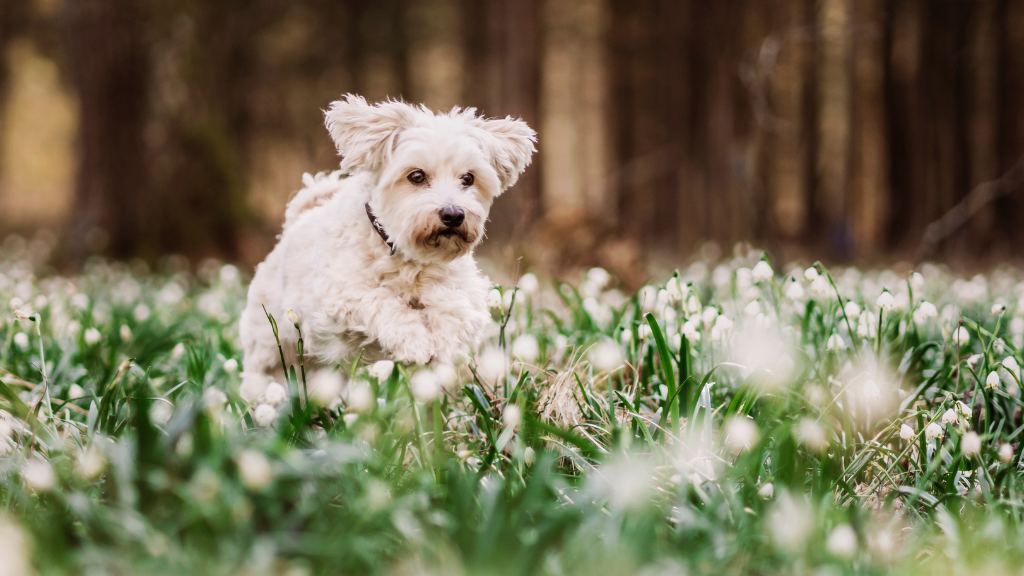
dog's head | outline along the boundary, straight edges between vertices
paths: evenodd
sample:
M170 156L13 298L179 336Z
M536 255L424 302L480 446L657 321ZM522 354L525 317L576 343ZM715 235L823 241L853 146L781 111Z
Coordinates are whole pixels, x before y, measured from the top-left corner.
M361 96L347 95L331 104L325 115L325 123L342 157L341 169L348 172L369 171L376 182L370 202L374 212L399 251L413 259L426 262L447 262L471 250L483 236L489 210L494 199L514 184L530 162L535 149L536 135L523 120L511 118L488 119L477 115L475 109L454 109L447 113L435 113L422 106L414 106L396 100L369 105Z

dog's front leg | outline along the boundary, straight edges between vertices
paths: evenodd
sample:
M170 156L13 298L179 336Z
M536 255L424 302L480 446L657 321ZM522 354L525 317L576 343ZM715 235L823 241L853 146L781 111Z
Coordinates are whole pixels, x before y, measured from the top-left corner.
M366 334L378 343L384 353L401 362L420 364L428 364L437 354L437 339L427 325L423 311L397 299L390 293L378 294L369 302L364 301L362 305Z

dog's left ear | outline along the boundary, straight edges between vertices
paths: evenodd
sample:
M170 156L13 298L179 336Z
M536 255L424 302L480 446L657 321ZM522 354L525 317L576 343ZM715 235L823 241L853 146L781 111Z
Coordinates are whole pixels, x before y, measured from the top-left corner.
M522 120L508 116L504 118L476 118L476 125L482 132L481 140L484 151L490 158L499 178L502 192L515 184L519 177L531 163L532 157L536 150L536 132Z
M359 169L375 170L388 161L395 147L400 132L411 124L416 113L413 107L401 101L390 100L375 104L368 104L363 97L347 93L339 100L332 102L325 114L325 124L342 158L340 167L343 172L352 172Z

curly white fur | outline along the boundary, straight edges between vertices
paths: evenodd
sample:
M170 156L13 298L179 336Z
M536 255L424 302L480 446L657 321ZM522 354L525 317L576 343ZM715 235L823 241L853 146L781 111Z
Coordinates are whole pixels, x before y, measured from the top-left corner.
M321 366L350 361L360 349L367 359L384 356L411 363L448 361L475 344L490 319L485 300L491 284L479 271L471 253L482 237L492 200L513 184L529 164L535 149L535 133L521 119L483 119L471 108L435 114L424 107L393 101L371 105L359 96L347 95L331 104L325 115L325 123L342 157L340 171L303 177L304 186L287 206L284 229L275 248L257 268L240 322L245 374L243 393L257 394L269 379L281 373L280 353L264 309L278 321L280 340L288 362L294 361L298 332L287 318L290 309L298 316L309 359ZM454 230L443 225L438 214L444 206L462 209L466 220ZM368 203L396 248L394 254L372 227L364 208ZM419 169L426 180L418 184L408 178Z

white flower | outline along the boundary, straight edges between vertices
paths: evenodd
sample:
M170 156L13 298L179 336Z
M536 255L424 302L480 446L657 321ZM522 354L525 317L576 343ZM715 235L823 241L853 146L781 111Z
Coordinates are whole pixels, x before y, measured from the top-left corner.
M848 560L853 557L857 549L857 537L855 531L847 524L842 524L834 529L829 535L826 542L826 547L829 553L834 556Z
M521 410L517 404L508 404L504 409L502 413L502 421L505 428L513 429L519 426L521 422L522 416Z
M610 274L605 269L598 267L592 267L586 273L585 282L590 284L597 289L597 291L603 290L609 283L611 279Z
M758 496L763 499L770 500L774 495L774 483L769 482L760 486L758 490Z
M100 342L102 338L102 334L95 328L91 327L84 332L83 338L85 343L90 346L94 346Z
M238 370L238 361L233 358L229 358L223 363L222 368L226 374L235 374Z
M845 350L847 347L845 340L838 334L832 334L828 339L826 343L826 349L830 351L836 352Z
M259 404L253 412L253 418L258 427L268 427L272 425L277 416L277 412L275 408L268 404Z
M413 396L418 402L424 403L428 403L433 401L440 397L442 390L440 384L432 370L426 369L422 369L411 376L409 385Z
M243 485L248 489L257 492L261 491L267 487L273 480L273 472L271 464L267 458L260 452L250 449L245 449L237 456L237 463L240 479Z
M798 423L795 429L795 436L798 442L812 452L819 453L823 452L828 446L828 442L827 433L824 427L817 421L809 418L803 418Z
M787 491L783 491L768 514L766 525L770 536L777 546L791 553L797 553L804 547L814 528L814 519L813 512L806 498L796 498Z
M688 288L681 282L677 276L674 276L668 280L666 284L665 289L671 303L678 303L682 301L687 294Z
M283 403L288 397L288 391L284 386L276 382L270 382L262 394L263 402L275 407Z
M482 351L478 356L476 360L476 367L477 375L487 383L496 383L504 379L507 375L509 371L509 364L508 359L503 351L499 348L492 346Z
M925 434L926 440L930 442L944 437L944 432L943 428L938 423L932 422L927 425L925 429Z
M301 320L299 316L294 309L289 308L286 312L286 316L290 323L294 325L299 325Z
M861 309L860 305L856 302L852 300L848 300L844 305L844 313L851 322L855 321L859 318L861 313Z
M335 371L330 369L322 369L315 372L310 379L308 383L308 391L310 400L315 404L321 407L327 408L331 408L340 398L343 383L341 375Z
M69 399L76 399L85 397L87 394L84 388L76 383L70 386L68 391L68 395Z
M774 277L774 271L769 263L764 260L760 260L753 268L751 272L752 279L756 282L766 282L770 280Z
M998 456L1001 462L1005 464L1009 463L1013 460L1014 456L1014 451L1012 445L1008 443L1004 443L999 446L998 452Z
M25 351L29 348L30 342L29 338L27 334L23 332L19 332L14 335L13 341L16 347L21 351Z
M1017 360L1012 356L1008 356L1003 359L1001 363L1003 367L1014 375L1016 375L1020 370Z
M623 365L624 360L622 350L615 342L610 339L603 339L591 347L588 353L588 358L592 366L599 372L610 372L617 369Z
M882 310L887 312L892 310L895 306L895 300L891 293L887 290L883 290L876 300L876 305Z
M452 390L458 383L458 374L454 366L446 363L442 363L433 368L434 373L441 387L446 390Z
M903 423L900 428L899 435L901 439L905 441L909 441L913 439L916 435L914 429L906 423Z
M976 369L977 365L980 363L983 358L983 355L979 353L976 353L969 356L966 360L966 362L971 369Z
M812 267L809 267L804 270L803 275L805 279L809 282L813 282L819 278L820 274L816 268Z
M105 457L100 449L94 445L92 445L77 456L75 468L77 473L83 480L91 481L96 479L102 474L106 467L107 462Z
M784 293L787 299L796 302L803 300L805 292L801 284L794 277L790 277L788 282L786 282Z
M690 343L698 343L701 339L701 335L699 327L699 323L696 319L696 317L692 317L686 321L683 326L681 332ZM714 327L713 329L713 335L714 333Z
M226 404L228 399L225 393L221 389L211 387L205 389L203 393L203 406L209 411L213 413L219 412Z
M357 380L350 383L346 391L346 403L349 409L358 413L363 413L367 412L373 408L375 398L371 386L366 382L361 380Z
M174 347L171 352L171 357L172 361L177 361L181 359L184 355L186 350L183 343L177 343Z
M500 290L496 288L493 288L488 292L486 300L487 306L493 310L500 310L502 307L502 301L503 303L502 295Z
M960 418L967 420L971 419L972 413L972 408L965 403L961 401L956 401L954 408L957 412Z
M33 457L25 462L21 470L21 476L26 486L31 490L38 493L48 492L54 489L57 483L57 477L55 472L49 462L43 459L37 457Z
M952 336L952 341L956 344L961 347L967 346L970 341L970 334L965 326L961 325L954 332Z
M512 355L517 359L528 364L535 362L540 354L537 338L531 334L522 334L516 338L512 343Z
M519 278L518 287L525 295L530 295L536 293L539 287L539 283L537 277L531 273L526 273Z
M734 323L729 317L723 314L718 316L715 320L714 326L712 327L710 336L712 341L719 342L723 341L731 334ZM695 339L684 333L687 337L687 339L694 342L699 341L700 334L697 332Z
M149 411L150 419L156 424L162 426L166 424L170 419L173 413L173 405L168 401L161 399L156 399L152 404Z
M934 304L927 301L921 301L915 310L913 316L915 322L919 324L925 323L929 320L936 318L938 315L938 311Z
M150 317L150 311L149 307L144 304L140 303L133 310L133 318L139 322L143 322Z
M985 376L985 387L989 389L993 389L999 387L999 374L994 371L988 373L988 376Z
M811 283L809 289L810 293L816 298L826 298L832 295L832 289L826 277L822 275L814 279Z
M737 454L751 449L757 442L759 438L759 431L757 426L752 419L742 416L734 416L726 420L724 431L724 444L732 453Z
M979 435L973 431L969 431L961 438L961 451L964 456L971 457L975 456L981 452L981 440Z
M910 278L910 282L911 286L914 290L919 290L923 287L924 283L924 279L923 275L919 272L916 271L911 274Z
M126 343L131 341L133 336L132 330L128 325L122 324L119 329L119 335L121 340Z
M1006 310L1006 305L1001 303L997 303L992 305L991 310L991 314L994 316L998 316L1003 314Z
M945 410L941 417L941 421L943 425L954 425L958 423L959 419L957 413L951 408L946 410Z
M267 388L269 383L265 377L261 375L252 375L247 373L243 373L242 378L242 382L239 388L239 394L247 404L253 404L262 397Z
M383 382L390 378L394 370L395 364L392 360L380 360L373 363L368 369L368 374L379 382Z

